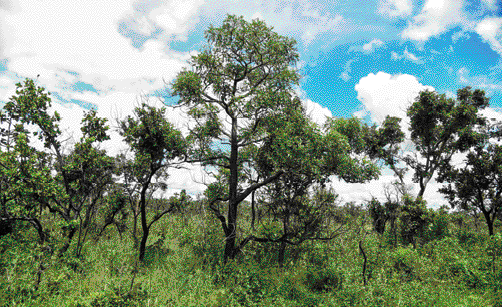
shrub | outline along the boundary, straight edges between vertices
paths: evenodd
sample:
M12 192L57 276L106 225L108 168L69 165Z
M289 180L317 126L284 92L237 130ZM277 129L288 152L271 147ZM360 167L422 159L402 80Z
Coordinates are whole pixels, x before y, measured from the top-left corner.
M435 240L439 240L444 238L449 235L449 231L448 226L450 219L448 213L443 206L436 211L429 210L429 215L430 221L429 226L425 228L423 236L423 242L426 243Z
M402 280L409 281L413 280L417 278L417 269L419 266L419 255L417 251L413 249L404 247L399 247L391 253L391 264L393 269L400 274Z

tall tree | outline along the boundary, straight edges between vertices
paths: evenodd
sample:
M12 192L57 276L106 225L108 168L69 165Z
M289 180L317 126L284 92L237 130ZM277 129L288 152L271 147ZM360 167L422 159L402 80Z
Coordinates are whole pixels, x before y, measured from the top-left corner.
M408 156L403 159L414 171L413 181L419 184L418 197L423 197L428 183L434 177L435 172L449 165L453 154L466 151L479 142L482 136L475 131L476 127L486 125L486 119L477 113L489 105L489 99L485 97L484 91L477 89L472 92L470 87L466 87L457 91L457 101L430 91L422 91L408 109L407 114L410 118L411 141L415 144L417 151L415 157Z
M298 84L300 76L293 67L299 58L294 40L280 36L267 27L263 21L253 20L250 24L241 17L228 15L220 28L210 27L205 34L208 44L197 56L192 56L190 63L193 69L180 71L173 84L173 94L180 97L179 104L189 108L188 114L192 117L195 123L189 138L196 146L190 153L192 163L198 161L207 166L228 172L226 187L219 196L214 194L210 202L210 207L221 223L225 236L224 262L234 258L239 250L236 245L237 233L237 216L239 205L253 191L281 176L283 171L279 170L275 173L252 184L245 186L246 178L240 174L244 168L252 167L249 160L241 154L249 146L259 146L265 135L263 124L266 118L280 106L289 100L293 84ZM218 202L227 202L227 216L216 206Z
M166 214L173 210L174 206L167 206L164 208L158 208L151 220L147 223L147 211L148 193L152 186L153 179L167 176L168 167L172 165L174 159L186 157L186 142L180 131L176 130L173 125L166 120L165 115L166 108L157 109L142 102L141 107L134 108L135 118L129 116L121 122L120 133L125 138L125 142L129 144L134 153L133 173L136 180L141 185L140 192L139 201L141 225L143 233L139 248L139 260L143 262L145 254L146 246L151 226Z

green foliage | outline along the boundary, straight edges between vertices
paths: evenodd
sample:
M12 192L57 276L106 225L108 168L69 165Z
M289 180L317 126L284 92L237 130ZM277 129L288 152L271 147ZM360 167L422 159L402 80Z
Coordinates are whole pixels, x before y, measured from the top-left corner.
M174 128L172 124L165 119L165 108L157 109L144 103L139 107L135 108L136 119L130 116L121 122L121 126L120 133L136 154L136 161L150 163L157 167L161 166L164 161L169 161L182 156L185 152L186 143L179 131ZM149 164L141 163L143 168Z
M490 235L494 235L493 223L500 211L502 213L502 206L500 202L501 192L500 182L502 171L502 146L496 145L486 145L486 143L479 143L475 149L467 154L466 167L462 169L451 169L444 172L442 180L448 182L448 186L443 187L440 192L446 195L453 207L457 207L465 211L480 210L484 215Z
M430 219L426 205L425 201L421 200L420 198L415 200L409 196L404 196L404 203L402 207L402 213L400 217L400 235L402 243L406 245L411 244L416 245L417 238L423 236L424 232L426 228L430 223Z
M133 291L128 291L124 288L113 286L109 288L104 292L95 293L91 293L90 298L91 298L90 307L129 307L142 306L148 295L146 291L137 285L136 287L133 287Z
M372 199L368 205L368 209L371 217L373 220L373 227L376 232L382 235L385 231L385 227L386 223L389 218L388 214L385 209L385 208L377 199L373 198Z
M432 211L430 208L428 211L430 222L428 226L424 231L423 236L423 242L429 242L435 240L439 240L444 238L450 235L449 227L450 221L450 217L447 212L445 208L440 208L436 211Z
M53 146L58 149L62 145L56 139L61 133L59 126L60 116L56 111L52 117L47 112L51 105L50 93L45 93L45 88L36 86L32 79L26 79L24 84L17 83L16 95L11 97L9 101L5 104L4 108L7 112L8 116L22 124L33 124L38 126L41 131L34 132L34 135L44 142L46 148Z
M420 270L421 264L418 253L416 250L405 247L399 247L393 251L391 255L391 261L392 267L398 274L400 280L405 281L410 281L419 278L420 274Z

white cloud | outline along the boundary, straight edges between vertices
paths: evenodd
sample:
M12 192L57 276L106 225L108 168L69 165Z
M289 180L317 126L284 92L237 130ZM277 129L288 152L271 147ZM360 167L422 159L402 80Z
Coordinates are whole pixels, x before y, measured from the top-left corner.
M476 33L477 33L482 37L484 41L488 42L493 50L501 55L502 55L502 18L488 17L477 24L475 28Z
M298 86L294 88L295 93L301 100L306 110L307 115L311 118L313 122L317 124L318 126L322 127L326 121L326 117L333 117L332 113L328 108L321 105L307 98L306 97L306 92Z
M401 34L402 38L425 42L431 37L444 33L452 27L465 22L465 15L463 9L463 7L465 0L427 0L421 12L413 18L413 21L408 23L407 27Z
M411 15L413 9L413 5L411 0L380 0L378 6L378 13L385 16L394 17L405 17Z
M349 47L349 52L351 51L355 51L360 52L365 54L369 54L373 52L376 49L380 47L385 44L380 40L378 39L374 39L361 46L355 45Z
M187 41L187 32L197 25L198 19L196 14L200 7L204 4L204 0L197 0L195 1L168 1L153 10L149 13L149 17L159 26L168 32L168 37L172 35L177 35L180 40Z
M380 177L376 180L364 183L347 183L333 176L331 185L337 193L341 196L343 203L353 201L357 204L365 204L373 197L377 198L380 202L386 202L385 187L388 186L397 179L389 169L383 167ZM448 205L448 201L444 197L438 190L443 185L437 182L433 178L428 184L424 196L428 207L436 209L443 205ZM416 196L418 190L418 185L412 182L413 172L411 169L404 177L404 181L411 189L411 193ZM393 189L391 189L391 198L395 199L395 193Z
M63 72L68 69L79 74L79 81L91 84L99 91L123 91L135 93L142 90L163 87L162 77L169 79L184 66L189 54L170 52L167 56L163 50L165 46L157 41L146 42L141 51L133 48L126 38L117 33L117 23L123 12L127 12L129 6L114 2L112 7L107 7L104 1L93 7L76 2L78 4L65 6L54 3L55 7L45 7L46 14L35 5L31 6L27 5L19 13L6 16L2 23L14 34L12 39L7 41L7 47L3 53L4 57L9 58L8 69L24 77L34 77L40 73L40 80L50 91L63 92L67 90L60 86L75 81L75 76ZM153 80L153 84L137 81ZM72 96L71 92L66 94L68 99Z
M312 121L321 127L323 126L326 121L326 118L334 117L333 116L331 112L328 108L324 107L317 103L316 103L309 99L304 99L306 100L302 100L303 103L306 108L306 112L308 116L312 119Z
M392 75L379 71L376 75L371 73L365 77L361 78L355 88L358 100L363 104L366 110L370 113L372 120L378 124L382 123L386 115L395 116L406 119L406 109L414 100L420 91L425 90L434 90L434 87L422 85L415 76L406 74L396 75Z
M392 53L391 51L391 59L394 60L399 60L403 59L411 61L417 64L424 64L424 61L419 57L408 51L406 46L402 56L393 51Z

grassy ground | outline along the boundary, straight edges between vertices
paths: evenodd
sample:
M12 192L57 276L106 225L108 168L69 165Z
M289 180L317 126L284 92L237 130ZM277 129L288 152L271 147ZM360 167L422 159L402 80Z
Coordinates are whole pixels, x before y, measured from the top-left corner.
M450 236L430 242L421 247L401 246L392 249L387 243L389 235L380 236L374 233L363 234L354 227L331 242L308 242L295 249L288 248L285 269L278 269L276 261L277 245L250 243L238 259L224 266L220 263L223 246L221 228L210 215L206 219L198 216L186 219L170 215L155 225L151 233L145 264L136 266L137 251L133 249L133 242L129 232L120 238L115 228L108 228L105 235L96 241L91 237L86 242L80 259L70 258L45 260L49 267L43 272L40 287L35 293L33 287L39 260L36 253L35 234L28 230L28 234L3 237L0 242L1 259L0 306L477 306L502 306L502 263L490 248L491 241L484 235L468 230L453 229ZM366 287L362 277L363 258L358 246L360 240L367 256Z

